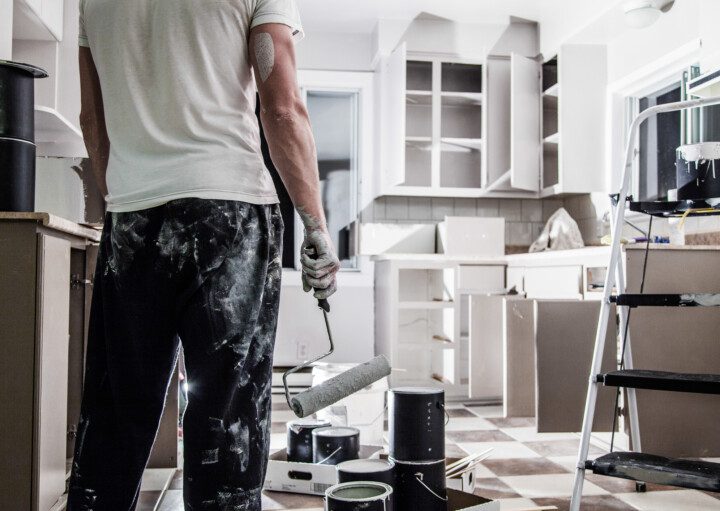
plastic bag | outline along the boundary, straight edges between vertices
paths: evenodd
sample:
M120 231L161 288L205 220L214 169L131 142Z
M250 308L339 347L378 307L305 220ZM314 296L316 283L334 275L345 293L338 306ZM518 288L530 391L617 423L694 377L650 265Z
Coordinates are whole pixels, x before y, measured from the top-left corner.
M564 208L559 208L549 219L539 237L530 247L529 253L551 250L563 250L581 248L585 246L580 231L576 222Z

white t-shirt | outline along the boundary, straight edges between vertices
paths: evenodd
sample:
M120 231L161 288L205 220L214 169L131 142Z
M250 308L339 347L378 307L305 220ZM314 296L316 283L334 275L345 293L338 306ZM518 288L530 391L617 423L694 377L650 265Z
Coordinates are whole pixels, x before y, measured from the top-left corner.
M260 24L277 23L289 25L298 40L303 34L295 0L81 0L79 44L90 48L100 79L107 130L111 146L107 171L108 211L131 211L153 207L174 199L184 197L236 200L257 204L278 203L272 178L263 163L257 119L255 115L256 93L248 47L250 29Z

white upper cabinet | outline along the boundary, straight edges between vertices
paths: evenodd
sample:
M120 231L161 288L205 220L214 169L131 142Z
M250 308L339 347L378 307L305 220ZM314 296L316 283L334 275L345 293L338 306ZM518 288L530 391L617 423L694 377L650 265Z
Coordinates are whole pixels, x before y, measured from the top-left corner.
M543 163L541 196L579 193L602 192L607 190L604 161L605 157L606 64L606 47L602 45L575 45L562 45L558 57L549 60L542 66L543 80L542 111Z
M64 34L63 18L64 10L64 0L14 0L13 19L13 38L18 39L44 41L62 41Z
M406 46L403 42L382 65L381 75L382 85L380 103L381 101L381 118L380 127L382 135L380 142L382 149L382 171L378 181L381 185L379 190L388 190L405 182L405 128L406 110L405 106L406 82Z
M12 60L31 64L40 67L48 72L49 78L35 80L35 138L38 156L61 157L83 157L87 155L82 134L79 127L80 95L77 33L79 28L78 13L78 0L15 0L15 11L13 33ZM55 40L54 36L41 37L26 28L23 16L34 5L47 15L47 25L33 25L35 31L45 26L48 30L47 34L56 33L67 35L63 40Z
M536 60L512 53L511 58L510 114L511 168L510 183L512 188L517 189L538 192L540 188L539 174L540 170L540 66Z
M482 185L483 122L482 117L483 93L483 72L481 63L422 55L408 55L405 43L401 43L395 51L381 63L380 73L381 87L381 104L378 119L381 136L381 164L376 181L382 184L376 191L378 195L454 196L479 196Z

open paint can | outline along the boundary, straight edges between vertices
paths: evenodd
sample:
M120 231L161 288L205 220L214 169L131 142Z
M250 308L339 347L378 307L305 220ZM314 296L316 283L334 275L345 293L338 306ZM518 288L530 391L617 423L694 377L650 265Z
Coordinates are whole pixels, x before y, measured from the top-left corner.
M444 390L437 388L409 387L393 388L389 393L389 454L394 460L415 461L439 460L445 458L445 423Z
M341 483L347 482L364 481L379 482L390 485L394 485L394 470L395 464L392 460L376 459L358 459L343 462L337 465L338 481Z
M393 488L387 484L376 482L365 481L363 482L353 482L341 483L331 487L326 490L325 499L325 511L393 511L392 497L393 493Z
M312 430L313 444L313 462L319 464L335 465L344 461L358 459L359 455L359 429L351 427L326 427Z
M395 460L395 479L394 490L396 511L447 511L447 500L445 466L445 459L436 461L424 462L407 462Z
M309 463L313 463L313 449L312 430L320 428L328 427L332 425L329 420L308 418L304 418L291 421L287 423L287 461Z
M704 200L711 199L710 205L714 205L720 202L720 142L704 142L700 143L684 145L677 148L676 153L677 200Z

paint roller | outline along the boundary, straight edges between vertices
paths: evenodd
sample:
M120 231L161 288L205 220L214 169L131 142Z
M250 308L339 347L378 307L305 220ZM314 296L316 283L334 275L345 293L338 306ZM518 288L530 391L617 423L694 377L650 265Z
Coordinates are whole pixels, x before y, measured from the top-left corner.
M365 363L358 365L315 386L292 397L290 395L287 379L289 375L299 371L330 355L334 352L334 344L328 316L330 305L326 299L318 299L318 306L322 310L330 346L329 351L317 357L291 369L283 374L283 382L287 403L296 415L302 419L356 392L389 375L392 370L386 356L380 355Z

